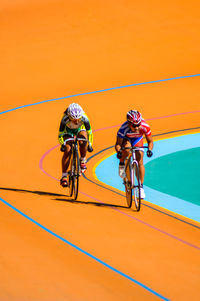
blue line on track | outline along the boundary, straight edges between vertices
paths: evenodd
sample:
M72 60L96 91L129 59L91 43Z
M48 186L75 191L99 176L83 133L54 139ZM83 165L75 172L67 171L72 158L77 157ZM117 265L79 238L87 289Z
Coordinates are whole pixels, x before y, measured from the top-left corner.
M170 300L143 284L135 279L124 273L120 271L101 260L89 253L90 252L85 251L67 240L60 236L55 233L39 223L15 207L10 204L6 201L4 199L0 198L0 199L3 203L11 208L21 215L47 232L52 235L71 246L72 247L84 254L113 271L117 273L131 281L145 289L156 296L164 300Z
M0 112L0 114L4 114L12 111L24 108L31 106L42 104L48 102L70 98L80 96L97 93L109 91L117 89L119 89L136 86L150 84L156 83L173 80L182 79L187 78L200 76L200 74L193 74L195 75L190 75L177 77L164 79L151 81L146 82L138 83L127 85L115 87L99 90L88 92L77 94L71 95L53 99L46 100L34 103L21 106L4 111Z

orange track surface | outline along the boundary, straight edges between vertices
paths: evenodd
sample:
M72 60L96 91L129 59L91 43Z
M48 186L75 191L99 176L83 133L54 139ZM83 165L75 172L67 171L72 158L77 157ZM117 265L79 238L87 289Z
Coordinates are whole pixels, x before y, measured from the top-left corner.
M124 121L126 111L133 107L141 110L145 119L189 112L195 112L162 119L155 119L150 122L153 134L199 127L200 78L198 76L112 90L57 100L15 110L2 114L0 122L1 155L0 192L0 234L1 240L0 263L0 301L49 300L79 300L150 300L163 299L147 289L83 253L46 231L5 204L4 200L44 227L114 268L170 300L199 300L200 263L199 248L199 224L171 213L182 221L143 205L139 214L126 208L126 199L81 177L79 199L74 201L64 195L65 191L60 187L58 182L41 171L39 163L43 155L57 144L58 127L63 112L71 101L80 103L90 118L94 131L94 154L114 144L117 127L112 127ZM200 69L199 53L200 49L199 37L200 27L199 13L200 1L138 1L114 1L14 0L2 0L1 5L1 58L1 112L40 101L138 83L197 74ZM58 147L46 154L42 164L45 172L58 180L61 175L61 154ZM111 149L98 155L88 163L87 177L98 184L92 172L94 164L115 149ZM186 133L197 132L189 129Z

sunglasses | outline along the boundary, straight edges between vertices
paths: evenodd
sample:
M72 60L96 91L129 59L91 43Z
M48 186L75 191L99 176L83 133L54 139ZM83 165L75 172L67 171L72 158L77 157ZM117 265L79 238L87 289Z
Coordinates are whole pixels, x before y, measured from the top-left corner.
M136 125L129 121L128 120L129 125L133 127L134 128L136 128L140 126L142 124L140 123Z
M74 122L79 121L81 120L81 118L77 119L71 118L70 117L68 118L72 121L76 121Z

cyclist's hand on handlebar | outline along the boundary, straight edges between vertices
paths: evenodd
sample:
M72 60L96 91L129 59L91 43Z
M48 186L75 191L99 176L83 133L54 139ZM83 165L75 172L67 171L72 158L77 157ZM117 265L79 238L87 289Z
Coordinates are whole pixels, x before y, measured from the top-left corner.
M89 144L88 147L88 152L93 152L93 148L91 144Z
M152 157L153 153L152 151L148 149L147 151L147 155L148 157Z
M117 152L117 158L120 159L122 158L122 151L121 150Z
M63 144L62 143L60 150L61 152L65 152L66 150L66 146Z

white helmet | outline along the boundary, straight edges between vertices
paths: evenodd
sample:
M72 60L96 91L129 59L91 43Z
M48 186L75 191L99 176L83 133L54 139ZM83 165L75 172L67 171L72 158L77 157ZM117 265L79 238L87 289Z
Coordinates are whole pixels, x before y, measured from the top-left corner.
M69 105L67 112L68 116L72 119L80 119L83 115L84 112L82 108L79 104L75 103L73 103Z

